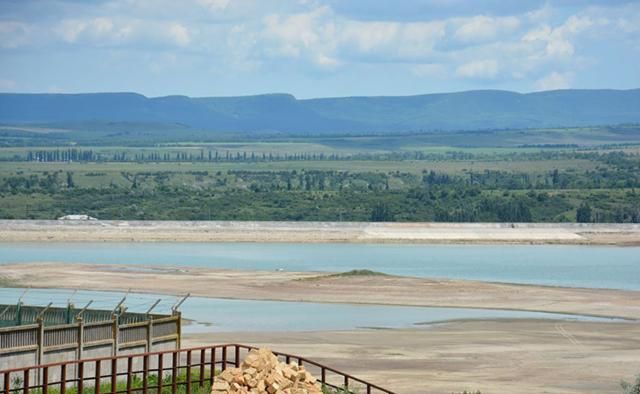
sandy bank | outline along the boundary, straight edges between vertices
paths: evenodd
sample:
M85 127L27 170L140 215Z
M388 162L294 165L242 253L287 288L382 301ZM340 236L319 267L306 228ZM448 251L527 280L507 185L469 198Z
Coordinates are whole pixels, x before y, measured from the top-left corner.
M640 245L640 225L636 224L517 224L483 223L362 223L326 222L222 222L218 221L204 222L150 221L78 221L0 220L0 242L41 241L131 241L135 242L152 241L185 242L364 242L373 243L396 242L431 243L482 243L620 245Z
M196 296L243 299L344 303L363 303L387 305L432 306L524 310L640 319L640 292L619 290L568 288L507 284L460 280L437 280L421 278L382 276L330 277L316 278L321 274L290 272L218 270L200 268L166 268L154 267L150 269L131 266L120 266L48 263L1 265L0 276L23 286L115 291L131 290L141 292L171 294L183 294L189 292Z

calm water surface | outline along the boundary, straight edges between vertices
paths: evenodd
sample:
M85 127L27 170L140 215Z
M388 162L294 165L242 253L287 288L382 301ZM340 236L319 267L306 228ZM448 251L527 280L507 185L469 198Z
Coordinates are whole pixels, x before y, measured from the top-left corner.
M369 269L397 275L463 279L598 288L610 288L640 290L640 247L492 245L328 244L217 243L14 243L0 243L0 263L47 261L72 263L121 264L138 264L168 266L186 266L251 270L326 271L340 272L355 269Z
M183 333L193 333L234 331L302 331L347 330L362 328L403 328L455 319L508 318L537 318L594 321L620 321L615 319L607 319L561 314L514 311L490 310L455 308L436 308L389 306L259 301L231 300L195 297L186 300L181 309L183 317L195 321L183 327ZM92 308L101 309L113 309L122 297L122 293L82 291L74 293L68 290L40 289L32 289L25 295L23 302L32 305L45 305L52 301L57 306L65 306L71 295L76 306L84 306L89 300L93 300ZM176 297L163 295L141 294L130 294L127 298L126 305L132 312L145 312L159 297L163 300L154 311L160 313L169 313L170 308L176 301ZM0 303L16 302L25 289L14 289L0 288Z

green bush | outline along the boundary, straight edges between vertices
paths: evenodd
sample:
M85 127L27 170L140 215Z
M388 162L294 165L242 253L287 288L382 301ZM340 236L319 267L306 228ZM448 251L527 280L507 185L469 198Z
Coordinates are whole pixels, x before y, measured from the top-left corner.
M637 375L634 383L630 383L622 380L621 385L623 390L623 394L640 394L640 374L638 375Z

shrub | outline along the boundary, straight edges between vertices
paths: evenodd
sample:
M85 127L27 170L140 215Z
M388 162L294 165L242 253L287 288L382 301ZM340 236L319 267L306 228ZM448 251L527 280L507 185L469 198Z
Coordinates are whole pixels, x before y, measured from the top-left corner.
M621 386L623 390L623 394L640 394L640 374L638 375L637 375L634 383L631 383L624 381L621 382Z

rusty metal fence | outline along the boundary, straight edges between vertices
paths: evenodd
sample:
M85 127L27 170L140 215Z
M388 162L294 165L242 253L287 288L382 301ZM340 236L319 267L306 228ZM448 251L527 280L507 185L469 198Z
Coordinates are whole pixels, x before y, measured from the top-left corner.
M65 394L72 390L78 393L88 392L117 394L122 393L188 393L206 392L216 378L216 373L230 366L239 366L243 358L254 347L238 344L223 344L203 347L98 358L55 363L0 371L0 393L4 394L37 392L42 394L55 393ZM324 387L336 390L340 393L370 394L374 393L391 394L395 393L381 387L306 358L285 353L273 352L279 359L288 363L295 362L303 366L319 380Z

